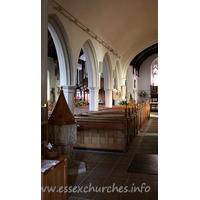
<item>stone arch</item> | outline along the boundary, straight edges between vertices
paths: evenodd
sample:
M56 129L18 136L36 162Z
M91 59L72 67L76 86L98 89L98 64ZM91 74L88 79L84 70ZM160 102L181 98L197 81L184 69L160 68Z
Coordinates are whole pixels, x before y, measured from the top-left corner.
M60 85L75 85L75 69L73 60L73 56L69 39L65 29L62 23L56 14L50 14L48 18L48 29L51 34L52 37L54 42L58 58L60 73Z
M83 44L82 48L85 55L86 61L86 65L88 73L88 87L100 87L99 72L98 67L98 63L97 59L96 52L92 43L90 39L89 39Z
M105 107L112 107L112 98L113 82L113 72L111 62L110 56L109 56L108 52L104 55L103 62L103 68L104 82L105 98Z
M104 82L104 88L107 89L111 89L113 88L113 84L112 80L113 74L111 63L111 60L109 55L107 51L105 55L104 54L103 62L103 66Z
M117 60L115 67L116 74L117 88L120 89L121 89L121 77L122 71L121 70L119 61Z
M100 86L99 67L98 63L97 58L96 52L93 44L91 40L89 39L83 44L82 49L85 55L87 72L88 72L88 86L90 93L90 97L89 110L92 111L97 111L98 109L98 94Z

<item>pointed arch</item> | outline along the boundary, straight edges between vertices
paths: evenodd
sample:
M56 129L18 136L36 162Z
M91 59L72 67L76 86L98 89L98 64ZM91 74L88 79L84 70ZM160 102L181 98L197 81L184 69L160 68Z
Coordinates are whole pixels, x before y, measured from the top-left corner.
M98 87L100 86L99 75L98 64L96 52L92 43L90 39L89 39L84 43L82 48L86 58L86 65L88 72L88 86L91 87Z
M119 61L117 60L115 67L116 73L116 74L117 88L120 89L121 87L121 80L122 76L121 78L122 73Z
M107 51L105 55L104 54L103 62L103 66L104 82L104 89L112 89L113 87L113 83L112 79L113 77L113 73L112 69L111 60L109 55Z
M73 56L69 39L65 29L62 23L56 14L50 14L48 20L48 29L51 34L52 37L54 42L58 58L60 73L60 84L63 85L75 85L75 69L73 60Z

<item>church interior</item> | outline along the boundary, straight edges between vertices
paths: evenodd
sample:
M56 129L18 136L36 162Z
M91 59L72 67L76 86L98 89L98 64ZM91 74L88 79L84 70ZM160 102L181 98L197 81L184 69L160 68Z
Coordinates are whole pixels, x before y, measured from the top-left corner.
M41 129L42 142L41 147L42 158L41 173L41 182L42 188L53 185L73 188L78 187L87 188L90 184L100 190L104 187L113 187L113 183L117 187L129 188L127 192L111 191L99 192L95 191L83 192L67 192L55 193L41 190L42 199L109 199L113 197L117 199L158 199L158 4L157 0L149 1L78 1L51 0L42 2L42 15L46 15L42 19L42 38L41 95L42 103L41 112L42 116Z
M180 138L172 131L181 132L186 139L184 131L178 126L185 121L185 115L178 117L176 110L183 99L177 99L174 93L174 84L170 83L174 75L175 67L171 71L174 60L168 66L169 71L163 75L163 70L166 66L162 59L163 46L161 44L161 60L159 55L160 66L158 74L158 37L158 0L103 0L99 1L89 0L39 0L41 16L39 20L41 24L39 31L40 42L39 63L39 74L36 68L31 68L29 77L34 87L37 81L40 89L39 100L33 99L34 103L22 102L25 106L25 110L31 111L31 119L36 119L34 115L34 104L37 104L36 113L39 125L35 125L39 134L36 134L34 127L27 123L25 130L34 131L33 135L28 137L27 146L24 144L23 156L21 162L25 159L26 166L21 167L24 171L15 172L17 177L14 181L15 186L23 173L30 181L37 177L37 182L31 181L36 188L34 192L30 187L22 192L21 197L29 195L30 199L55 200L96 200L101 199L106 200L111 198L121 200L144 200L169 199L171 192L176 190L176 178L183 180L189 177L177 163L179 159L185 165L184 159L188 156L187 150L178 149L175 153L177 141L183 145ZM35 89L30 91L31 97L39 91ZM170 57L174 51L173 47L166 54ZM40 161L34 165L33 155ZM40 75L38 80L33 76L34 72ZM32 197L32 193L37 193L37 198ZM32 153L31 149L37 149L37 153ZM18 158L16 147L14 157ZM159 100L159 121L158 118L158 98ZM188 90L188 86L184 86L184 91ZM12 152L16 146L16 142L12 147ZM185 130L193 130L191 126ZM158 93L158 78L159 80L159 96ZM10 170L13 170L14 164L12 164ZM164 125L160 125L164 118ZM165 83L166 89L161 83ZM185 94L181 92L181 98ZM196 145L190 148L196 149ZM191 164L192 156L189 160ZM165 167L163 172L163 162ZM171 171L176 171L174 175Z

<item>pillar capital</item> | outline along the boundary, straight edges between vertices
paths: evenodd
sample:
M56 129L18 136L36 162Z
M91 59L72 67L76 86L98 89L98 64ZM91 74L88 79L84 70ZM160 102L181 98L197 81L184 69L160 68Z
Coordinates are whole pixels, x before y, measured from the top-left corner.
M62 86L63 88L63 90L69 90L67 91L74 90L76 86L76 85L59 85L60 88Z
M109 92L114 90L113 89L104 89L105 92Z
M89 87L87 88L91 91L96 91L100 89L100 87Z

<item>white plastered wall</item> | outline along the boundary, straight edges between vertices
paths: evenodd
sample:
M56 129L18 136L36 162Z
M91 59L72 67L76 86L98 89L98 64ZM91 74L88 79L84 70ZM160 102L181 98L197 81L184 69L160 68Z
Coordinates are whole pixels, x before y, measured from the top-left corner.
M138 102L149 100L150 100L150 96L149 98L150 93L151 77L151 66L153 61L157 58L158 58L158 53L156 53L149 57L144 61L140 67L139 72L138 90L138 92L139 94L142 90L146 92L146 98L140 99L142 98L138 97Z

